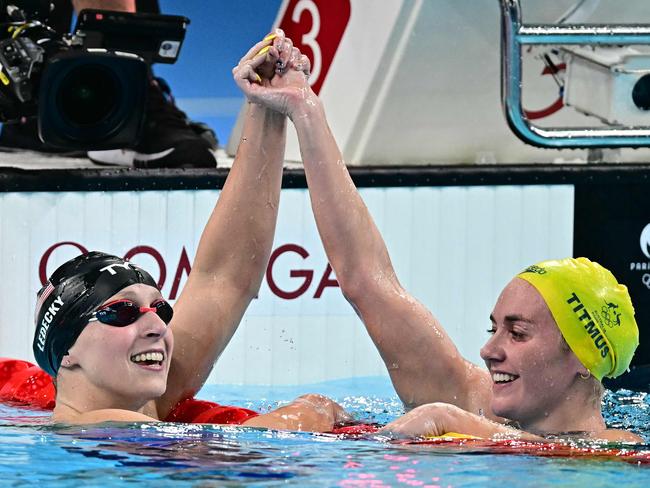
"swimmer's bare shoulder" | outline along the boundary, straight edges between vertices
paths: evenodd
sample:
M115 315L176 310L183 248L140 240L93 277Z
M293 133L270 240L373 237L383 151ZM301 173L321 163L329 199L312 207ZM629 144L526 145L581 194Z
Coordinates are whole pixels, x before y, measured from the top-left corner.
M51 420L54 423L79 424L89 424L107 422L158 422L159 420L141 413L122 409L101 409L88 412L80 413L66 413L53 416Z

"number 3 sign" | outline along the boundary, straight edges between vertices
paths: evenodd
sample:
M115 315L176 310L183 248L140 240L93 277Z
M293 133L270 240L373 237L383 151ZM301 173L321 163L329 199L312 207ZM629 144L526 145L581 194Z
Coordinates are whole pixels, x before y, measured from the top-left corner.
M318 94L332 62L350 17L350 0L288 0L279 26L293 41L295 46L311 59L311 75L309 81L314 92Z

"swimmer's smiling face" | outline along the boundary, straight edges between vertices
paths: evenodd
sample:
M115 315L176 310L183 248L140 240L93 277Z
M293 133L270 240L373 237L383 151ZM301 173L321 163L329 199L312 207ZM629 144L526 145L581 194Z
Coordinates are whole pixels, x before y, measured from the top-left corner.
M481 350L481 355L491 373L493 384L492 409L495 414L519 422L524 430L543 431L548 426L563 424L567 418L580 412L571 400L571 391L580 371L584 369L577 358L565 343L548 307L541 296L533 286L521 279L515 278L504 289L495 306L491 316L492 325L491 330L492 336Z
M173 336L170 329L156 313L148 312L141 315L132 324L122 327L111 326L97 321L90 322L81 333L62 363L63 368L75 369L80 372L93 390L105 397L103 403L111 403L113 408L121 408L132 409L145 402L159 397L165 392L173 346ZM150 307L163 298L155 287L143 284L135 284L125 288L104 302L106 304L120 300L128 300L141 307Z

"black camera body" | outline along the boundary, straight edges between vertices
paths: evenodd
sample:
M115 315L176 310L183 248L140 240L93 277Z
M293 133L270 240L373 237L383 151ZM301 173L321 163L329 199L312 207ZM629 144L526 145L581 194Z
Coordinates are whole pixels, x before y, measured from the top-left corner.
M150 75L149 64L154 62L173 63L178 57L189 19L181 16L129 13L113 11L87 10L80 12L73 34L61 36L43 22L49 11L42 0L28 0L8 2L0 0L0 121L7 122L38 116L39 137L45 142L56 147L85 150L117 149L134 145L140 136Z

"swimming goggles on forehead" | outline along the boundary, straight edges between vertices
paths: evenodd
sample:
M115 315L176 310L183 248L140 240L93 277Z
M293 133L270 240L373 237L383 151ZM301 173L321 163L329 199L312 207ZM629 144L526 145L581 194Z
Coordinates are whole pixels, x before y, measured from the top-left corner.
M158 315L165 324L169 324L173 316L173 310L170 304L164 300L160 300L153 303L151 307L141 307L129 300L119 300L105 305L93 313L89 321L98 321L104 324L119 327L125 327L135 322L142 315L148 312L152 312Z

